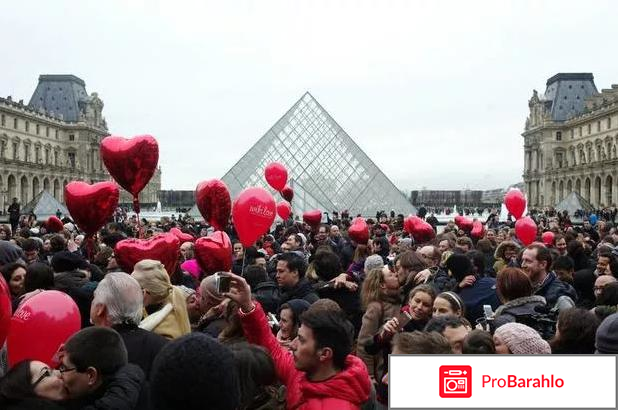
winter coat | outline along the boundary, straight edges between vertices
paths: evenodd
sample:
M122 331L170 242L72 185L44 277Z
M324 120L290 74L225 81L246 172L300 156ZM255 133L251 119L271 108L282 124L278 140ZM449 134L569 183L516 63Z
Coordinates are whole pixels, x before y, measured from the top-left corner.
M91 326L90 319L90 307L97 284L96 282L90 282L87 277L85 272L78 270L62 272L54 274L54 289L65 293L73 299L78 307L81 317L81 328L83 328Z
M539 288L535 293L537 295L543 296L547 303L548 307L552 308L556 303L560 296L569 296L575 303L577 300L577 295L575 289L570 285L557 278L556 274L552 270L547 276Z
M313 289L312 285L306 278L302 278L295 286L289 289L281 289L280 296L280 305L281 305L293 299L303 299L312 304L317 301L319 297Z
M165 345L168 341L166 338L153 332L142 329L135 325L123 324L112 326L122 337L127 350L129 363L137 365L144 371L146 378L149 378L151 367L155 358L159 352Z
M495 329L509 322L518 322L518 318L522 316L538 313L534 308L539 307L545 308L546 302L542 296L532 295L533 296L522 297L512 300L497 308L494 315L493 327Z
M131 410L133 409L146 410L150 408L149 397L149 385L142 370L137 366L133 364L127 364L121 368L113 375L106 380L96 391L89 395L80 399L67 402L66 407L70 409L91 410Z
M504 268L512 265L511 261L507 261L504 256L504 253L507 247L512 247L518 250L520 247L515 242L509 241L503 241L498 245L494 254L495 262L493 265L493 268L496 275Z
M20 400L12 400L4 402L0 401L0 407L4 410L63 410L64 408L58 403L49 400L37 398L25 398Z
M595 267L576 271L573 275L573 285L578 297L577 302L578 307L589 309L595 306L594 284L597 278Z
M320 282L320 285L316 291L319 297L323 299L330 299L335 301L346 315L347 319L353 324L356 335L360 329L363 312L362 314L359 292L359 288L355 291L351 291L346 288L338 288L336 289L331 286L326 286L326 282Z
M457 292L464 302L466 309L466 318L474 325L479 318L483 317L484 313L483 309L483 305L490 305L494 311L501 304L496 292L496 279L491 277L477 277L476 281L471 286L467 286L463 288L458 288Z
M277 313L278 309L280 305L280 296L279 289L276 283L270 281L266 281L258 284L252 291L252 292L255 297L262 305L267 312L272 313Z
M399 297L395 296L387 299L381 302L371 302L367 307L362 319L362 323L358 337L357 346L357 355L364 361L371 376L378 380L384 369L384 363L381 355L373 355L366 352L364 346L372 340L374 336L379 332L385 322L398 315L401 308Z
M162 306L155 311L145 315L139 326L140 328L153 332L169 339L175 339L191 332L190 322L189 321L184 293L175 286L170 294L165 300Z
M426 283L430 284L433 287L437 294L447 291L452 291L456 289L457 285L457 280L453 277L449 275L448 271L442 268L438 268L428 279Z
M371 387L366 367L359 357L350 355L346 358L344 369L329 379L318 382L309 381L305 373L296 369L293 356L288 350L281 346L271 331L264 311L258 302L255 309L249 313L239 312L244 332L249 342L265 347L270 353L273 360L278 377L287 388L286 399L288 409L317 410L340 410L357 409L368 400Z

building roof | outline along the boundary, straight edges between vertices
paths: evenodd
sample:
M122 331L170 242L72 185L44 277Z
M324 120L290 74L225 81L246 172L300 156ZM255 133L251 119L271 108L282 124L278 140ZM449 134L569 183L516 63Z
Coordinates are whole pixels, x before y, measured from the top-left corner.
M71 122L77 122L85 104L88 102L88 94L85 88L85 82L79 78L73 75L40 75L38 84L28 105L38 110L43 109L50 113L53 112L55 116L60 116L64 121Z
M562 122L585 111L585 99L598 93L597 89L594 83L594 78L592 73L558 73L547 80L545 93L543 98L551 115L553 121Z

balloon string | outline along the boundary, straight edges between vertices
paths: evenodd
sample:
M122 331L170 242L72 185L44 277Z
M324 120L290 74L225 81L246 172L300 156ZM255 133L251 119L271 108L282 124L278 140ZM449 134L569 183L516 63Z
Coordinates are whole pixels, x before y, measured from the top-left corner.
M140 210L139 198L135 195L133 198L133 209L137 216L137 220L138 236L139 239L143 239L143 230L141 225Z
M246 256L246 248L243 253L243 257L241 271L241 277L244 277L245 258Z
M86 243L86 247L89 261L93 261L94 259L94 238L92 234L87 235Z

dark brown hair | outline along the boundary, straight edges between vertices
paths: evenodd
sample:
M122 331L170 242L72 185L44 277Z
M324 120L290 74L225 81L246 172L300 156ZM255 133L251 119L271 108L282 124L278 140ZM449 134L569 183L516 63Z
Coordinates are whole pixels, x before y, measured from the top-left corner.
M528 276L519 268L507 267L500 271L497 276L496 288L498 295L503 302L507 302L521 297L530 296L533 294L533 286Z

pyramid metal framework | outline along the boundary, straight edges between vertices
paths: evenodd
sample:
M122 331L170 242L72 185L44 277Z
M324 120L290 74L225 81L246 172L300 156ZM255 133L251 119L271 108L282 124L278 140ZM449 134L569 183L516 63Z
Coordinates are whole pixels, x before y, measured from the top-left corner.
M294 190L293 209L297 214L312 209L320 209L327 212L349 210L350 215L374 216L380 210L407 214L417 212L404 195L384 174L314 98L308 91L276 123L222 178L229 188L233 199L242 189L253 186L262 186L275 193L267 184L264 177L264 169L271 162L281 162L288 170L288 182ZM281 200L277 193L276 200Z

